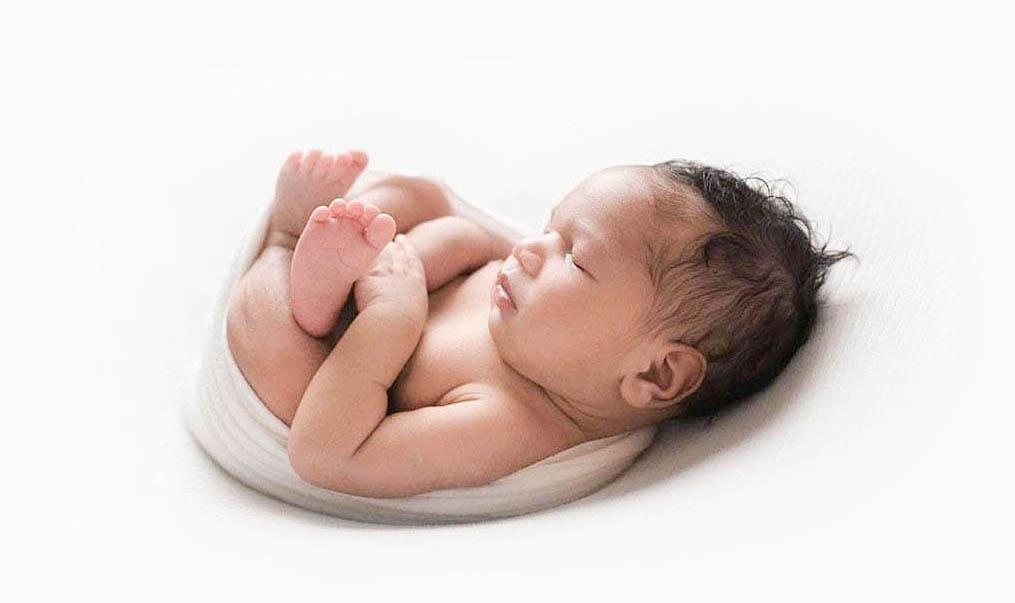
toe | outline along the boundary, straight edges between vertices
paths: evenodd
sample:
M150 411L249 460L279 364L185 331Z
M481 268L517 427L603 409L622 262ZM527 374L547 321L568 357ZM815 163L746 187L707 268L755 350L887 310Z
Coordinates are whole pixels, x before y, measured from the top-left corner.
M335 160L334 156L328 155L322 155L319 159L313 171L313 177L319 179L324 179L330 172Z
M365 204L363 208L363 212L360 218L361 224L366 228L370 223L380 212L379 208L374 205L370 204Z
M365 152L357 150L348 152L350 158L350 162L348 168L344 170L338 181L338 185L348 190L367 165L368 158Z
M358 170L365 168L369 160L369 158L366 152L359 149L349 151L352 158L354 167Z
M381 213L376 216L370 224L366 227L364 235L365 239L375 248L380 248L392 240L396 231L396 224L393 218L389 214Z
M346 152L342 152L337 154L331 171L328 178L329 182L338 182L349 170L353 160L350 154Z
M359 218L363 211L363 205L361 202L354 200L347 202L346 211L346 216L352 218Z
M302 163L301 169L302 173L308 175L312 173L318 161L322 154L322 150L310 150L307 154Z
M318 222L320 223L327 222L331 216L331 212L328 207L320 206L316 207L311 215L311 220L314 222Z
M302 151L296 151L289 155L283 165L282 170L283 173L294 173L299 167L302 156Z
M346 211L346 201L340 198L339 198L332 201L329 208L331 213L334 217L339 218L345 215Z

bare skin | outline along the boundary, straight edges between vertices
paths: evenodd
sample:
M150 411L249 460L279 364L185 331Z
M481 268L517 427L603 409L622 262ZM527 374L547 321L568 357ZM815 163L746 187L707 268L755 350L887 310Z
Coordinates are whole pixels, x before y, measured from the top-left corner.
M353 198L343 199L368 164L366 153L357 150L331 155L316 151L291 153L280 170L267 235L259 256L241 280L230 300L226 324L231 350L247 380L267 407L288 425L292 420L306 386L358 312L349 290L395 233L405 233L419 254L426 273L428 291L434 291L458 275L456 266L485 264L489 250L483 243L489 235L464 218L454 217L445 197L426 183L396 178L380 181Z
M234 291L227 315L227 339L240 370L267 408L291 427L287 447L295 474L316 486L362 496L399 498L440 489L483 485L587 440L619 434L664 419L674 403L698 386L704 365L699 352L669 339L637 340L637 320L651 296L637 235L648 219L639 170L619 168L596 173L565 198L544 234L516 242L505 259L489 231L461 216L448 215L450 207L423 203L401 186L376 186L355 199L342 199L361 167L354 160L324 159L313 151L306 158L290 159L282 171L264 249ZM366 302L351 321L346 320L350 285L355 286L354 302ZM388 240L395 229L408 231L408 236ZM335 173L335 165L352 165L351 172Z
M386 497L407 496L439 489L485 484L581 442L581 436L560 412L546 405L498 356L486 325L504 241L469 219L452 213L453 207L443 195L430 196L431 183L388 178L368 187L357 197L340 200L362 169L353 151L343 160L313 152L291 156L282 169L265 241L260 254L234 290L229 301L226 324L229 347L243 375L266 407L291 428L288 445L292 466L304 481L329 489L363 496ZM382 264L417 263L425 270L403 271L407 276L377 280L374 292L413 291L411 307L422 319L391 326L388 315L375 313L376 306L356 308L366 297L363 277L355 282L356 297L348 295L348 259L340 267L335 256L342 248L337 236L369 256L390 233L388 218L407 236L384 245L368 272ZM302 267L310 268L315 261L325 270L341 267L345 275L332 278L332 299L303 315L316 335L326 330L336 307L343 309L323 337L309 334L293 316L302 294L314 295L313 283L295 284ZM333 166L351 165L350 172L338 175Z
M311 337L322 337L328 334L335 324L353 283L360 278L396 232L395 219L371 204L364 205L356 200L347 203L341 199L335 199L328 207L320 206L314 210L295 247L290 274L291 293L290 297L294 319Z

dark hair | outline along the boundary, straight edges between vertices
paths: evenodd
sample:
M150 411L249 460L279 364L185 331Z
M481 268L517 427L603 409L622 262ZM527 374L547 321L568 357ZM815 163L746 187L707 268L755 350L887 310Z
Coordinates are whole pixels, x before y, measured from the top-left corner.
M831 265L853 253L826 251L827 243L818 249L812 240L812 226L784 196L772 194L772 186L755 176L744 179L728 171L684 160L671 160L651 166L654 186L653 208L657 219L648 245L650 274L656 296L644 324L648 333L655 337L664 333L699 350L708 361L701 387L678 404L676 417L712 416L721 409L735 403L766 387L781 371L809 337L818 314L817 294ZM665 226L697 218L704 232L684 247L667 240ZM751 179L762 183L758 188L750 186Z

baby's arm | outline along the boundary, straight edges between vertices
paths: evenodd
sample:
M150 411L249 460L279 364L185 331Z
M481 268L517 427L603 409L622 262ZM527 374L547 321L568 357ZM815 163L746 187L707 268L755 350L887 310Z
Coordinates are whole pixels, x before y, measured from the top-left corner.
M436 290L463 273L472 271L495 259L502 259L494 253L491 236L487 231L471 220L462 216L450 215L423 222L415 226L406 235L417 251L423 264L428 292Z

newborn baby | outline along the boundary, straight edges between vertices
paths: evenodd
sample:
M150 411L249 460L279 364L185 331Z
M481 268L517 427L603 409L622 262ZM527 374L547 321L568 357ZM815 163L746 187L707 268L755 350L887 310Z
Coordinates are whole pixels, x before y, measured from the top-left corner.
M760 389L771 381L808 337L816 312L815 298L829 265L843 256L812 248L810 226L784 198L763 194L728 172L688 162L608 168L590 176L554 207L543 234L513 242L456 212L449 189L431 180L391 176L378 181L354 198L345 196L368 162L363 151L293 153L281 168L266 238L258 257L230 296L226 325L229 346L242 373L267 408L289 426L288 457L299 478L320 487L365 497L404 497L440 489L483 485L573 446L679 417L707 415Z

